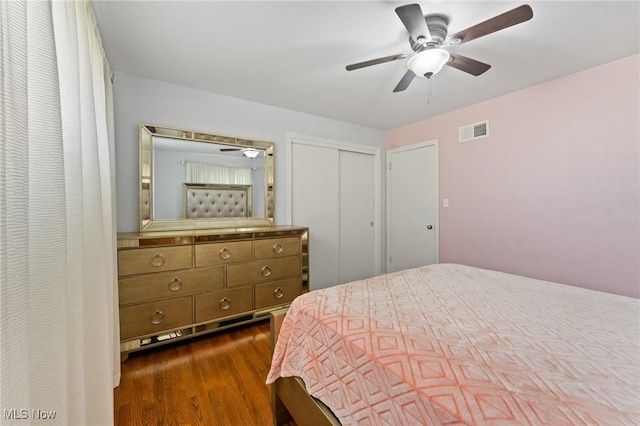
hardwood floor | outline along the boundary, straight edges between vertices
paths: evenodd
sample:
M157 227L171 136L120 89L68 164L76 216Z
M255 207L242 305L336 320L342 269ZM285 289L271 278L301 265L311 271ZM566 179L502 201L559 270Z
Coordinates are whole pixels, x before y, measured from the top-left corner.
M270 363L269 321L265 321L235 329L216 333L158 348L130 354L129 359L121 365L121 385L114 390L114 409L115 425L258 425L273 425L269 388L265 383Z

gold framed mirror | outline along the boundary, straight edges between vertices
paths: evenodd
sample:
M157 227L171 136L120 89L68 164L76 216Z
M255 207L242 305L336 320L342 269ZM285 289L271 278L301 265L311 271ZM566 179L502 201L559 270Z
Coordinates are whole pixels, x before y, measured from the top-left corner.
M140 161L139 170L140 232L195 229L274 226L274 144L270 142L142 123L139 126L139 137ZM206 217L185 217L186 203L184 186L196 186L216 192L210 197L206 191L199 195L199 202L205 203L200 207L206 210ZM251 210L239 209L238 215L230 215L230 203L236 203L238 188L244 188L244 193L252 198L246 201Z

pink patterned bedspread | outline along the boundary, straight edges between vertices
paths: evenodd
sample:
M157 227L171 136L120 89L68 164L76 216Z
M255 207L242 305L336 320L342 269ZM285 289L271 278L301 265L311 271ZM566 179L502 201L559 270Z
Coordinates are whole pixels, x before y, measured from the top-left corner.
M527 424L540 425L640 425L640 300L460 265L440 264L393 273L305 294L294 300L284 321L277 343L267 384L281 377L297 376L303 379L308 392L325 403L344 425L436 425L440 424L493 425Z

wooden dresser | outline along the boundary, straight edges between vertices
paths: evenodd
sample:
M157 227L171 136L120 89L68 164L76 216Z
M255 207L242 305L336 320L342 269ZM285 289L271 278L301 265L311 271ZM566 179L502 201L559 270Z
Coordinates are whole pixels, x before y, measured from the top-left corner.
M296 296L308 290L308 229L303 227L277 226L267 227L122 234L118 234L118 272L121 351L124 359L131 352L263 319L268 319L270 311L288 305Z

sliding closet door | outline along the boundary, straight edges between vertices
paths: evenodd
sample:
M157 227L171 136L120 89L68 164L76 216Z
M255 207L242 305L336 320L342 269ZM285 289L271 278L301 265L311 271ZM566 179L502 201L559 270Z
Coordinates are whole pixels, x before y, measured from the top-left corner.
M379 271L379 241L376 233L379 229L376 212L379 208L379 176L378 157L374 154L312 140L293 138L291 142L290 170L291 208L291 223L300 226L308 226L310 230L310 288L314 290L376 275Z
M295 143L291 147L291 184L292 224L299 226L308 226L310 243L309 251L310 287L314 289L332 286L339 282L339 246L338 242L339 216L339 204L336 197L339 184L339 152L334 149Z
M375 180L373 155L347 151L339 151L339 167L340 171L339 194L340 236L339 240L341 257L339 278L341 283L372 277L375 273L375 266L373 260L375 256L374 227L374 184Z

